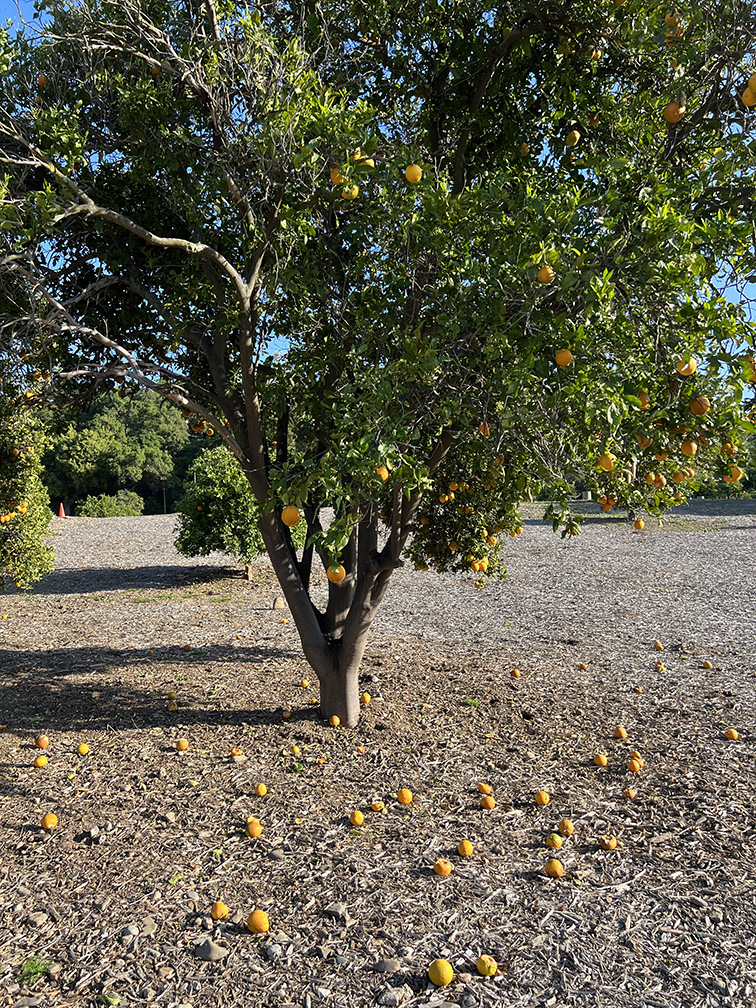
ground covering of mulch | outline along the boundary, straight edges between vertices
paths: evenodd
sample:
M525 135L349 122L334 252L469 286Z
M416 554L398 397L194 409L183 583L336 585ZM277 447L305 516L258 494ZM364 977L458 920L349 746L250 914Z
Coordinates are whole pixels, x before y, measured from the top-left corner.
M288 611L272 608L278 590L263 559L249 584L220 556L187 561L172 550L172 517L55 520L58 570L32 592L0 597L0 867L0 1005L322 1005L598 1006L743 1006L756 1004L756 875L753 856L756 839L756 506L747 501L694 505L636 534L626 519L589 512L584 536L563 542L530 510L523 535L507 543L509 579L476 592L469 578L401 570L376 624L364 669L364 688L373 696L357 729L332 728L321 720ZM566 815L577 829L560 849L564 879L545 878L546 837ZM451 960L457 976L448 987L434 988L425 971L436 956ZM270 915L269 934L251 935L245 919L258 906ZM496 958L498 975L480 978L474 965L481 952ZM34 768L34 738L48 735L47 767ZM496 808L480 809L479 781L492 785ZM255 840L242 832L247 815L259 817L264 833ZM230 907L229 920L213 923L208 911L216 899ZM633 748L646 760L639 775L625 769ZM439 856L454 864L445 879L432 871ZM412 806L394 800L400 786L414 791ZM60 824L49 834L38 825L52 811ZM455 853L462 838L475 845L472 858ZM602 850L599 839L616 835L617 850ZM552 796L545 808L533 802L539 788ZM348 822L354 808L366 815L359 829ZM617 724L628 728L627 741L612 737ZM172 745L181 736L191 743L183 754ZM608 754L606 769L593 764L597 752Z

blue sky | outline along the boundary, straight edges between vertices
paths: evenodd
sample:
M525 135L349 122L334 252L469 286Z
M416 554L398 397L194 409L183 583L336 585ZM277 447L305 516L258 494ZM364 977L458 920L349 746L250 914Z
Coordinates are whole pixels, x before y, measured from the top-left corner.
M0 0L0 23L4 26L7 20L11 19L15 25L19 23L17 4L11 0ZM25 20L31 21L34 10L32 0L20 0L19 4Z

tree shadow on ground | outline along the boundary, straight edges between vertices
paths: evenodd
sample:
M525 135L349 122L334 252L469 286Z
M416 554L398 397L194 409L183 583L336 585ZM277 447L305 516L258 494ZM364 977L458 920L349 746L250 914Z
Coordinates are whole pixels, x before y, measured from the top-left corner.
M167 709L166 687L146 682L147 670L171 663L164 677L179 684L172 688L181 691L181 675L219 661L234 666L227 677L215 671L214 682L223 688L243 677L242 697L254 691L254 667L292 658L287 648L214 645L185 652L179 647L119 650L88 647L27 651L0 649L0 722L6 729L27 736L30 747L37 733L110 731L119 729L201 725L207 726L281 723L281 708L234 706L227 693L217 698L230 706L218 709L212 705L212 697L197 699L197 691L205 688L195 683L186 683L187 703L174 712ZM318 709L313 707L292 713L294 720L312 720L307 714ZM112 675L116 670L125 672L126 681L119 681Z
M138 588L142 590L176 588L221 581L231 581L246 582L244 572L239 568L205 565L172 566L160 565L129 568L65 568L56 570L26 592L13 588L7 594L29 594L37 596L75 594L95 594L100 591L108 591Z

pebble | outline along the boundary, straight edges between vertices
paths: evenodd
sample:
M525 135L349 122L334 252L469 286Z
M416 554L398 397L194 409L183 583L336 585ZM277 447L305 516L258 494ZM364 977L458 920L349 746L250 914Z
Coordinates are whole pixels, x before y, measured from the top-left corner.
M269 857L274 860L280 861L284 860L286 856L284 852L278 848L274 848L269 852Z
M413 991L407 984L387 990L378 997L378 1004L395 1008L403 1004L413 997Z
M283 952L282 946L276 943L268 945L265 949L265 954L266 958L272 961L282 956Z
M127 925L121 930L120 935L124 937L128 936L137 937L140 933L139 928L135 925Z
M401 962L397 959L379 959L374 965L374 971L381 973L393 973L399 971L401 968Z
M274 598L272 609L275 610L282 610L287 608L285 600L283 597L278 597L278 596Z
M195 955L202 960L210 962L217 962L224 958L228 953L228 949L215 943L211 938L207 937L196 943L193 948Z
M41 911L37 911L28 915L25 922L33 926L40 927L49 921L49 915Z
M152 936L157 930L158 926L153 917L148 916L143 919L140 932L144 936Z

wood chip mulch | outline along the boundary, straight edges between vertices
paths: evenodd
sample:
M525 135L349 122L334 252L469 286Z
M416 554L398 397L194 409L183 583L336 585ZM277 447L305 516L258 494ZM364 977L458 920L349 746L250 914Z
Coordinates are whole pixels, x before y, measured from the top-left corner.
M476 592L470 579L401 570L373 632L363 679L371 699L356 730L334 729L322 721L289 613L272 607L278 590L264 559L250 583L216 555L194 564L172 549L173 516L55 520L58 569L32 592L0 596L0 984L1 1006L157 1005L166 1008L219 1005L324 1006L416 1005L525 1008L740 1008L756 1004L756 798L756 506L748 502L698 502L638 534L626 520L590 513L583 536L564 543L530 511L523 535L508 543L509 579ZM438 989L427 980L428 965L439 956L453 963L454 982ZM576 834L553 852L544 840L564 816L574 821ZM257 906L270 916L268 934L250 934L245 920ZM483 979L474 965L482 952L495 957L498 975ZM561 881L544 877L543 864L554 854L566 869ZM33 767L38 734L49 736L46 767ZM490 783L497 806L484 812L476 786ZM259 817L264 831L256 840L243 834L247 816ZM638 775L625 768L635 748L646 762ZM230 907L225 922L209 916L216 899ZM448 878L432 871L439 856L454 864ZM39 828L47 811L59 818L51 833ZM409 807L395 801L401 786L415 794ZM456 853L462 838L475 846L469 859ZM601 849L602 835L617 837L616 850ZM362 827L348 821L355 808L365 813ZM533 798L541 788L551 796L543 808ZM190 740L186 753L173 748L180 736ZM597 752L607 753L607 767L593 765Z

